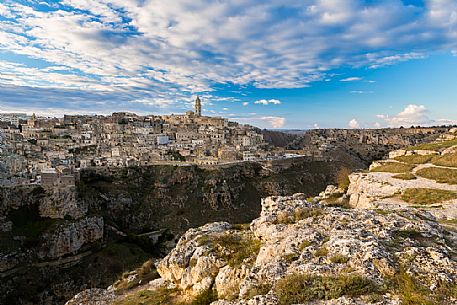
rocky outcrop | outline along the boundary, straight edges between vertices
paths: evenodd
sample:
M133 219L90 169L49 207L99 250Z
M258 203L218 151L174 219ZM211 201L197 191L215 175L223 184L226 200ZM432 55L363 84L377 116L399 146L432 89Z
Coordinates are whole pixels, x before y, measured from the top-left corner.
M451 221L457 219L457 184L447 178L447 176L452 177L457 175L457 166L444 166L435 160L448 156L456 158L457 145L453 142L445 142L442 137L436 142L424 147L428 149L418 149L412 148L392 151L387 160L376 161L372 163L368 172L356 172L349 176L350 183L347 194L350 198L349 203L353 208L370 209L384 209L391 210L409 208L424 209L439 219ZM406 200L402 195L408 192L413 195L419 191L423 191L422 200ZM439 170L434 173L435 177L421 174L423 170ZM445 193L451 197L441 199L432 193Z
M112 303L116 298L114 292L108 291L104 289L99 289L95 288L93 289L89 289L82 292L74 296L74 298L66 303L66 305L93 305L108 305Z
M205 291L215 290L218 300L211 305L253 305L302 304L402 304L412 291L403 291L413 287L424 301L452 304L457 301L456 296L451 290L457 287L457 262L454 254L456 234L445 230L429 213L406 209L391 213L362 209L345 209L329 207L306 201L302 193L286 197L270 197L263 199L261 215L248 226L234 226L223 222L213 223L188 231L182 236L177 245L156 267L162 278L143 287L152 291L166 287L175 293L176 289L186 298L191 299ZM291 291L288 287L303 287ZM126 296L119 296L119 301Z
M83 216L87 213L88 206L78 199L78 195L75 187L56 187L47 189L48 196L44 196L40 202L39 206L39 210L41 217L55 218L61 219L68 218L77 219Z
M7 303L11 300L26 303L53 305L60 304L79 291L88 287L105 287L112 283L127 269L137 267L149 257L163 257L176 243L178 237L191 227L198 227L208 222L223 221L234 223L246 223L260 215L260 197L298 192L303 192L310 196L315 195L328 184L334 182L336 174L341 167L358 168L360 164L352 160L314 161L304 158L275 161L270 164L242 163L231 166L222 166L205 168L165 166L88 170L81 172L81 180L77 187L55 188L43 188L36 186L0 187L0 270L3 282L0 288L0 303ZM218 281L240 276L227 269L224 276L219 276ZM31 288L26 290L20 289L24 284Z
M45 242L41 248L42 248L38 255L41 259L56 259L69 254L76 254L84 246L100 240L103 238L104 226L104 222L102 217L93 216L81 219L62 226L51 232L43 235L43 239Z

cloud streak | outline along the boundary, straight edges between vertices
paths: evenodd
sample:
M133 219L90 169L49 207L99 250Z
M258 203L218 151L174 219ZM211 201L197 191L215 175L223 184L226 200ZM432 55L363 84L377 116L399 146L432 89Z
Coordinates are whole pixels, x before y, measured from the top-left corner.
M335 77L331 71L343 67L361 67L378 68L404 61L423 58L433 51L457 51L457 2L450 0L426 0L424 5L411 5L399 0L374 1L348 0L343 2L315 0L308 1L242 0L238 1L176 0L171 3L160 0L64 0L51 2L46 5L7 0L0 3L0 50L8 50L0 52L0 85L7 87L71 90L86 92L89 97L95 92L107 97L118 95L126 99L117 105L133 101L150 101L129 103L137 106L174 107L196 94L205 94L210 99L217 96L217 86L221 84L259 88L304 88L315 82ZM349 77L340 81L359 81L361 77ZM261 100L263 105L276 104L275 100ZM11 54L25 58L20 62L11 59Z
M263 100L258 100L253 103L255 104L268 105L272 104L273 105L280 105L281 103L282 102L276 99L269 99L271 100L261 99Z

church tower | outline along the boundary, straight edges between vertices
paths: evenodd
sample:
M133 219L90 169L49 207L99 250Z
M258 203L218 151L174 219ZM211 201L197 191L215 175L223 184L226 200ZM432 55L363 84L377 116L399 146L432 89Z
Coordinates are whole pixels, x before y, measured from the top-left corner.
M27 125L32 127L36 127L36 116L34 112L33 114L27 121Z
M201 101L199 97L197 96L196 100L195 101L195 115L197 116L201 116Z

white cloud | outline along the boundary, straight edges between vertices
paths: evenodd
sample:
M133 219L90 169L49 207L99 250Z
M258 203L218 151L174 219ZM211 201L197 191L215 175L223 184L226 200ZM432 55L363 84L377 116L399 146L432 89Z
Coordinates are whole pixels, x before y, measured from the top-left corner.
M408 127L411 125L428 125L433 124L433 120L431 120L429 116L429 112L424 105L417 105L411 104L407 106L406 105L405 109L396 115L392 116L386 115L377 115L378 119L382 119L391 127L398 127L403 126Z
M261 99L263 100L258 100L254 102L254 104L258 104L267 105L272 104L277 105L281 104L281 101L280 101L276 99L269 99L271 100Z
M352 90L354 91L350 91L350 93L355 94L370 94L375 92L371 91L357 90L356 90Z
M64 4L78 10L62 9L56 3L50 11L41 11L32 6L38 1L1 1L0 15L5 17L0 22L0 49L38 61L36 65L13 65L0 71L2 85L83 90L90 93L94 90L134 94L134 99L150 99L162 94L164 99L174 99L179 102L196 93L211 93L216 84L232 83L239 86L253 86L259 88L296 88L309 86L311 82L335 78L329 71L343 66L375 68L424 57L433 52L457 50L457 2L453 0L427 0L424 7L409 5L399 0L377 1L352 0L342 1L242 0L238 1L182 0L167 1L159 0L62 0ZM51 66L66 66L66 71L48 69L46 62ZM360 77L350 77L345 80L357 81Z
M269 116L259 117L260 120L265 122L271 125L272 128L279 128L283 127L286 121L284 117Z
M281 128L285 126L286 120L284 117L272 116L258 116L254 113L251 115L253 116L233 118L233 120L244 124L248 124L256 126L262 128Z
M350 77L342 79L339 81L344 82L349 82L360 81L363 79L360 77Z
M360 128L360 125L356 119L355 118L351 120L348 124L348 126L352 129L356 129Z
M143 99L133 100L129 102L132 103L139 103L159 108L168 108L174 105L175 103L175 101L166 99L162 99L158 98L160 99Z
M315 123L314 125L313 123L313 128L315 129L319 129L320 128L319 124Z
M397 114L392 116L381 114L377 115L376 117L385 121L386 124L390 127L399 127L401 126L408 127L412 125L419 125L424 126L439 125L456 124L457 121L453 120L445 119L435 119L430 117L430 111L423 105L419 105L411 104L406 106L404 110Z
M244 106L248 106L249 104L249 102L243 102L242 105Z

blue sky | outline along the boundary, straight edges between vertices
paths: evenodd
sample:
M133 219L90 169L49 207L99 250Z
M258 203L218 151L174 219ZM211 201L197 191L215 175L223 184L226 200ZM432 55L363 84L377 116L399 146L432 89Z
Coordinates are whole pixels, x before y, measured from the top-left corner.
M229 117L233 120L267 128L316 128L320 127L367 128L456 123L457 116L457 0L451 0L281 0L234 0L230 1L190 0L46 0L5 0L0 2L0 112L20 111L58 117L64 113L109 113L115 111L133 111L139 113L181 113L191 108L193 98L199 94L203 99L204 114Z

